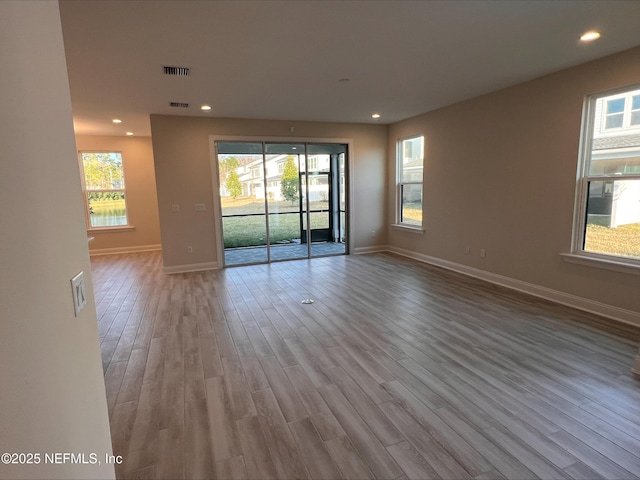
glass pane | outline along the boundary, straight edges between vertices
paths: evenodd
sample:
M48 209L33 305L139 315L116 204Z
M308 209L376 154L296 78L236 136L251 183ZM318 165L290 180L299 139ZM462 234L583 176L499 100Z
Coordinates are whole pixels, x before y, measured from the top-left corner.
M264 199L264 173L262 165L262 155L248 154L223 154L218 156L218 166L222 216L252 214L265 214Z
M329 208L329 176L326 174L309 174L308 185L309 183L309 196L311 216L311 224L312 228L328 228ZM314 215L314 213L318 213L320 215Z
M309 172L329 172L331 167L331 155L311 155L308 157L306 165Z
M632 98L632 110L636 110L640 109L640 95L634 95Z
M267 197L269 205L269 212L273 213L280 212L298 212L300 208L299 187L300 189L300 177L299 173L301 160L300 155L292 155L281 154L277 155L266 155L265 162L267 173Z
M638 168L640 165L640 151L638 152L638 156L632 156L620 158L615 155L615 153L609 153L605 152L601 153L593 151L589 174L592 175L613 175L636 174L638 173Z
M268 144L266 151L270 153L265 156L265 164L267 171L267 184L269 216L270 255L272 261L301 258L306 258L308 255L307 246L302 244L301 233L300 165L304 162L304 145L288 144Z
M298 212L292 212L288 213L269 214L269 223L270 241L272 245L278 244L280 245L285 244L300 243L300 231L301 227L300 220L300 216Z
M588 190L587 213L585 233L584 250L590 252L640 259L640 180L614 180L610 181L595 181L589 182Z
M422 225L422 192L423 188L422 185L401 185L401 192L402 201L401 210L401 223L413 225Z
M87 190L112 190L125 189L124 177L121 154L117 152L81 152L85 177L85 185Z
M423 166L424 138L422 136L404 140L401 143L401 151L402 159L400 176L402 182L422 182L423 178Z
M218 165L221 207L223 219L223 232L225 255L225 265L237 265L249 263L267 262L267 241L264 174L262 155L248 153L218 154ZM233 147L230 143L225 151L234 151L241 152L249 144L238 144Z
M607 116L606 121L605 128L609 129L614 128L621 128L623 124L623 114L614 114L616 115L611 115Z
M607 104L607 111L606 109L607 114L615 113L619 113L624 111L625 99L623 98L618 98L620 99L616 99L607 101L606 106Z
M89 206L90 220L91 227L123 226L128 224L127 219L126 210L125 195L124 191L97 191L89 191L87 197Z
M306 258L308 255L307 246L301 243L301 231L300 216L299 212L288 212L290 213L269 214L269 227L271 247L271 260L280 260L300 258Z
M605 129L615 128L615 131L600 131L597 126L602 125L603 110L610 109L618 109L625 104L625 98L620 98L618 93L618 98L602 97L597 100L593 122L593 137L591 155L588 166L588 176L595 176L628 175L634 173L636 166L640 165L640 137L628 128L635 123L640 125L640 111L628 111L606 116L605 123ZM639 91L635 90L627 93L629 99L632 104L636 102L635 98L640 98Z
M308 184L310 228L311 242L316 243L320 242L324 243L333 241L333 233L331 229L331 222L332 214L330 208L331 203L330 200L329 175L320 173L314 174L310 173L308 176ZM312 249L312 254L321 254L316 252Z
M265 215L252 215L250 216L239 216L223 217L224 241L225 248L253 247L266 245L266 226Z

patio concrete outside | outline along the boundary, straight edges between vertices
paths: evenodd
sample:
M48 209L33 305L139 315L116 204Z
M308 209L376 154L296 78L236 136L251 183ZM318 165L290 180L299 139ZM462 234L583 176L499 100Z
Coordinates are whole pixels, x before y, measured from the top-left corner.
M225 262L225 266L236 266L267 262L267 246L261 246L259 247L229 248L224 250ZM299 259L303 259L308 257L308 244L298 244L271 245L271 261L275 261ZM311 244L311 257L334 255L341 255L346 253L346 247L344 243L334 242L320 242Z

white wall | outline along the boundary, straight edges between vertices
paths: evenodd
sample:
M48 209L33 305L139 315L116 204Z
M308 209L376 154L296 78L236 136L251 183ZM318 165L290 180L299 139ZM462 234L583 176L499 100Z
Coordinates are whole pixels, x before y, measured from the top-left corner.
M640 47L565 70L531 81L393 124L389 127L388 178L395 178L395 146L398 139L421 134L425 136L424 185L424 236L390 229L387 241L392 248L458 266L464 271L484 272L485 277L509 279L563 301L586 305L621 319L640 324L640 276L564 262L560 254L569 252L571 248L577 165L583 103L586 94L636 83L640 78ZM388 186L388 224L393 222L395 185L391 181ZM480 249L485 249L486 257L480 257Z
M0 246L0 452L37 453L42 455L39 465L0 465L0 478L114 478L114 469L101 458L112 451L92 289L90 268L72 123L71 107L58 4L54 1L0 1L0 57L3 63L0 105ZM74 317L70 280L78 271L84 271L90 298L87 307L78 318ZM44 453L97 453L102 460L102 465L45 464Z
M384 225L385 200L387 129L386 125L374 125L318 122L293 122L274 120L261 120L155 115L150 116L151 123L164 267L174 271L220 265L215 233L219 226L219 212L213 211L213 186L211 164L210 135L232 140L243 137L306 139L318 138L349 139L353 142L350 165L352 208L350 230L350 252L382 245L386 242ZM205 204L206 212L195 212L193 206L196 202ZM170 211L172 203L182 205L179 213ZM187 254L186 245L192 246L193 254ZM295 134L290 133L290 126L295 126Z
M161 249L160 242L160 231L152 146L150 137L100 136L94 135L75 136L78 150L117 151L122 153L126 186L126 198L127 216L129 224L135 228L129 231L116 231L94 230L89 234L96 239L90 244L90 253L115 253Z

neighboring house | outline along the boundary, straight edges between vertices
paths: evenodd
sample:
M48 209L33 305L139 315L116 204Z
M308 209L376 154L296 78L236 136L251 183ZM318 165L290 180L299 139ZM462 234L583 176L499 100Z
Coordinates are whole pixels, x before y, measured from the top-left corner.
M236 170L242 185L242 195L259 199L264 199L264 173L262 165L262 156L237 157L241 165ZM267 156L265 161L266 175L266 192L268 200L279 201L283 200L281 188L281 177L289 154ZM310 176L309 181L310 201L326 201L327 184L325 177L318 178ZM310 155L307 160L309 173L316 172L330 172L330 155ZM228 196L225 186L221 185L221 196ZM300 162L304 162L304 156L300 155ZM294 156L294 160L298 163L298 159ZM303 165L302 171L306 170Z
M591 182L588 207L589 220L613 228L627 224L640 223L640 181L616 179L616 175L629 174L640 174L640 89L622 94L601 98L596 101L590 174L610 176L611 180Z

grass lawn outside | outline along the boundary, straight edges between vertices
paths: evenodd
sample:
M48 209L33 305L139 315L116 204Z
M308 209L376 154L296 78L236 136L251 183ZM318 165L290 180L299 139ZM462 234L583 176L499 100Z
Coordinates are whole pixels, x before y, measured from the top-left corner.
M90 200L90 204L94 211L99 210L97 211L114 210L125 210L125 199L118 199L116 200Z
M227 217L231 215L265 214L264 200L251 197L239 197L234 200L229 197L222 197L222 204L224 240L224 248L231 248L266 245L266 224L264 215L237 217ZM301 237L299 209L299 204L286 201L269 201L269 214L270 244L293 242L299 242ZM310 213L311 229L322 228L328 228L328 213ZM328 209L328 202L311 202L310 210L323 209ZM291 212L286 214L282 212Z
M264 200L253 197L242 197L238 196L235 200L230 197L221 197L222 216L261 213L265 213L265 207ZM268 200L269 213L284 212L299 212L299 202L291 202L286 200L276 201ZM315 201L310 203L310 210L328 209L328 201Z
M585 251L640 259L640 223L636 223L612 228L594 224L587 225L585 247Z
M418 226L422 224L422 204L419 202L412 202L414 203L405 202L403 206L403 223L414 225L418 225Z

